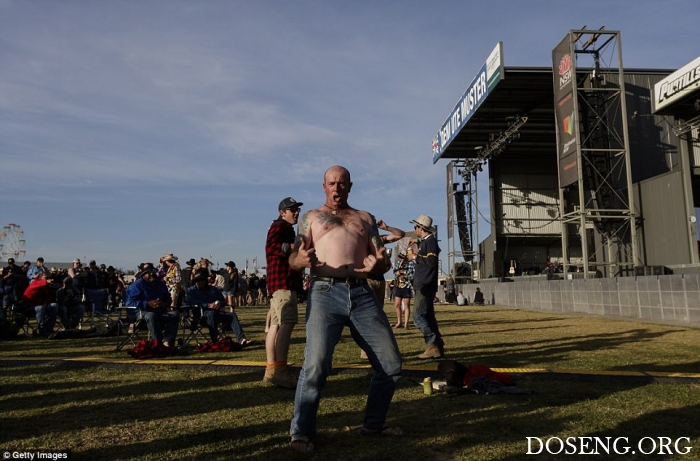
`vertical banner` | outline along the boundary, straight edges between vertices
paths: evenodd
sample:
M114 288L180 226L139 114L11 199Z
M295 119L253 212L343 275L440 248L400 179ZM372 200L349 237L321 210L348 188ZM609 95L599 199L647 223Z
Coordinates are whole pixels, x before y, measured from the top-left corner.
M453 239L454 216L453 197L456 185L455 183L454 185L453 170L455 162L452 161L447 164L447 193L447 213L448 221L447 225L448 239Z
M555 113L557 140L557 148L559 172L559 187L563 188L578 181L578 151L577 147L578 127L577 114L575 113L574 96L575 87L574 80L576 74L573 49L569 35L568 34L552 52L553 66Z

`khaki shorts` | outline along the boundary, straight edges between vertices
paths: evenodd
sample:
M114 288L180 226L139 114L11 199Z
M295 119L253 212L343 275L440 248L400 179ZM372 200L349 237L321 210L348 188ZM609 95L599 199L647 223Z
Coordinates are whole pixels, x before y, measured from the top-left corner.
M285 290L276 290L270 300L271 322L272 325L290 324L294 324L298 323L298 319L297 296L295 291Z

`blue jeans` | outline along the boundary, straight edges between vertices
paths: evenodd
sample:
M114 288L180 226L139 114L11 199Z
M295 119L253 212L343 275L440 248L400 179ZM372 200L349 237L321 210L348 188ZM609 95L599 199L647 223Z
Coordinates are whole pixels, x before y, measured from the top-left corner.
M71 329L77 328L79 325L85 312L85 306L82 304L76 304L72 306L59 305L58 310L59 317L63 325L66 330Z
M364 428L379 429L383 427L391 400L401 374L402 358L388 319L375 295L367 284L349 285L338 283L311 281L306 314L306 337L305 358L296 389L294 412L290 430L292 438L303 436L314 437L317 429L317 412L322 390L331 371L334 348L340 339L345 325L349 326L353 339L367 354L373 371L364 416Z
M179 317L177 312L173 311L164 312L144 311L140 311L141 318L145 319L149 333L152 339L156 339L160 342L168 342L171 347L175 345L175 337L176 339L179 323Z
M218 337L217 325L220 323L230 324L232 330L236 336L239 343L246 339L238 318L235 313L223 312L211 309L209 310L205 310L203 314L209 331L212 342L217 341Z
M3 298L2 296L3 303L3 307L8 308L17 302L18 298L22 298L17 296L16 290L14 285L6 285L3 289Z
M38 305L34 307L34 309L38 326L38 330L40 334L45 335L53 332L56 323L58 311L58 305L55 303L51 303L47 305Z
M434 294L425 294L416 289L414 300L414 310L413 319L416 326L421 332L427 345L435 344L437 346L444 346L444 344L435 315L434 304Z

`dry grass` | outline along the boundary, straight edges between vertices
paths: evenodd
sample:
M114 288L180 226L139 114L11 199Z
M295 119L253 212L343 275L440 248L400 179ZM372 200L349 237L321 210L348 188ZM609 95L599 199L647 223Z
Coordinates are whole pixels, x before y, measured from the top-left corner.
M198 353L162 362L137 363L114 350L114 337L79 340L52 341L35 339L3 342L0 359L0 446L3 450L72 449L73 459L108 460L128 459L249 460L309 459L287 449L289 421L293 405L293 392L261 385L262 367L200 365L211 361L234 360L264 362L263 346L237 353ZM427 372L411 372L401 381L388 417L409 433L402 439L367 439L357 435L369 379L366 370L356 369L331 376L320 409L316 459L353 460L401 459L406 460L504 460L527 459L527 437L628 437L632 445L644 437L689 437L693 450L682 459L700 459L700 430L696 422L700 409L700 386L696 380L660 382L637 378L598 378L586 375L518 374L518 385L533 390L531 396L499 395L425 396L417 384ZM482 363L493 368L518 368L589 371L593 370L700 373L700 330L681 327L485 307L440 306L436 309L450 358L466 364ZM414 358L425 347L416 329L396 333L408 370L418 367L436 368ZM258 308L238 312L249 337L262 339L265 311ZM335 363L362 366L357 347L348 336L336 347ZM289 357L300 365L303 355L303 329L296 329ZM635 459L630 453L612 458ZM387 313L393 320L393 308L386 304ZM538 455L546 459L559 459L563 456ZM70 358L75 360L46 361L52 358ZM650 454L643 459L660 459ZM7 361L19 357L27 361Z

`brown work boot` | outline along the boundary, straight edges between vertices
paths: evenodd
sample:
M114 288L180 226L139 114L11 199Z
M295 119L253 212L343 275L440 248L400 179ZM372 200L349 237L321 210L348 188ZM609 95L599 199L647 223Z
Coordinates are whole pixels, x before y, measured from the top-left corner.
M426 350L423 354L418 355L418 358L423 359L435 359L443 357L443 352L442 347L435 344L429 344Z
M274 375L274 368L268 367L267 367L265 371L265 374L263 378L263 382L270 382L272 378Z
M268 368L263 379L264 382L272 384L276 386L291 389L295 389L297 385L298 377L292 372L288 366L279 366L281 367Z

